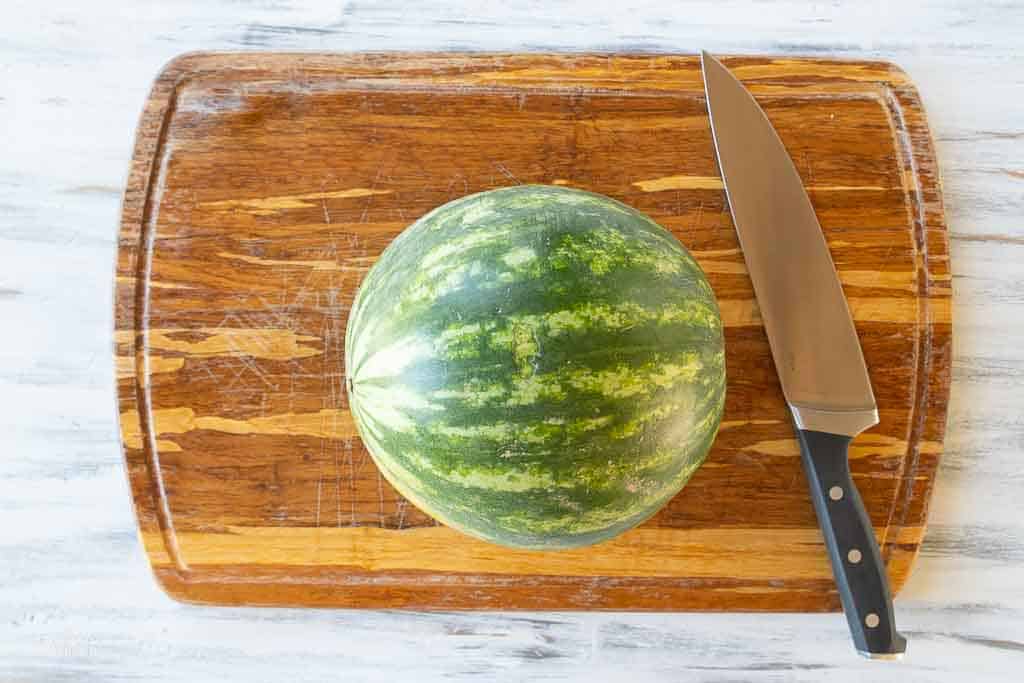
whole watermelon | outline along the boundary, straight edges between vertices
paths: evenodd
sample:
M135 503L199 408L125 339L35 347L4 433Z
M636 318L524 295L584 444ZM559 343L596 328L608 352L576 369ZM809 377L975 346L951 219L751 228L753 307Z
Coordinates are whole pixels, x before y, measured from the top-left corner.
M357 428L380 470L399 492L433 517L468 534L508 546L539 549L577 547L608 539L645 521L680 490L705 457L716 435L723 410L725 379L722 325L714 294L698 264L670 233L632 208L604 196L553 186L519 186L464 197L430 212L403 232L385 251L360 286L348 323L345 357L348 397Z

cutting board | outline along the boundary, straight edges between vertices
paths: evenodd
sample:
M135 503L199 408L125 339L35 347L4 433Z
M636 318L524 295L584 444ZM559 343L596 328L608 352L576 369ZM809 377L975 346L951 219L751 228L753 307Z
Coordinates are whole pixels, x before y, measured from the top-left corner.
M713 610L834 610L839 605L786 409L717 172L697 59L687 56L388 54L191 54L175 60L158 77L141 118L123 209L116 288L116 348L123 445L143 544L159 584L175 598L200 603L418 608ZM697 257L718 295L726 329L728 398L721 430L711 454L686 488L650 521L610 542L569 552L516 551L471 539L434 522L397 494L379 474L355 430L344 392L343 345L347 316L356 288L379 254L400 231L429 210L459 196L518 183L567 185L609 195L639 209L673 232ZM851 469L876 529L893 587L904 584L920 544L944 434L951 352L950 281L947 240L932 144L919 98L903 72L887 63L746 57L723 60L757 97L792 154L823 226L860 334L882 421L852 444Z

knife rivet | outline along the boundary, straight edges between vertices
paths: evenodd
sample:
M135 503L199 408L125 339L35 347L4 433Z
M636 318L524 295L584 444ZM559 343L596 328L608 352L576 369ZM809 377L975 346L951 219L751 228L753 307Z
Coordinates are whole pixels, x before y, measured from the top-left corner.
M843 498L844 492L842 488L838 486L834 486L829 489L829 496L832 500L837 501Z
M865 619L865 623L868 628L874 628L878 626L880 622L880 619L878 615L874 613L869 613Z
M857 549L851 549L848 553L847 557L850 563L854 564L858 564L862 559L862 553Z

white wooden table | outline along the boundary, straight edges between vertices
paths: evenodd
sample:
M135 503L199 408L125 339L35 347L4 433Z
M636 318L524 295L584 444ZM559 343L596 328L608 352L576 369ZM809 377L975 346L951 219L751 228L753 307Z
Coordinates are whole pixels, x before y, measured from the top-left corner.
M470 2L324 2L311 9L294 0L197 0L144 3L3 1L0 14L0 681L261 679L366 681L501 680L673 681L690 680L1021 680L1024 665L1024 187L1024 4L1009 2L745 2L718 0L691 3L506 1L480 10ZM111 296L117 217L136 121L152 78L167 59L187 50L570 50L694 52L702 47L720 53L779 53L884 58L902 65L916 82L928 109L945 185L955 292L955 365L946 453L935 492L927 540L910 583L897 602L899 624L910 640L908 657L896 666L858 660L840 615L644 614L570 613L478 614L201 608L173 603L156 588L138 544L117 436L111 345Z

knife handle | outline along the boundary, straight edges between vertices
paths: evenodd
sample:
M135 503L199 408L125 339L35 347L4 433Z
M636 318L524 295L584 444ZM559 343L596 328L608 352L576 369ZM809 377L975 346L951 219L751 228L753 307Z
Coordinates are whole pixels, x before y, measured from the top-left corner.
M855 646L862 655L875 659L896 659L906 650L906 641L896 630L891 593L872 525L850 474L848 459L849 436L797 429L805 472L810 485L811 495L828 552L844 610Z

